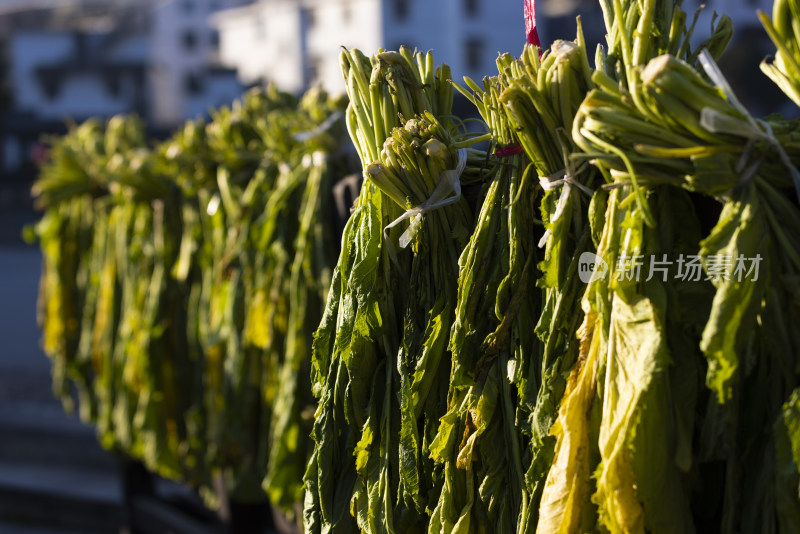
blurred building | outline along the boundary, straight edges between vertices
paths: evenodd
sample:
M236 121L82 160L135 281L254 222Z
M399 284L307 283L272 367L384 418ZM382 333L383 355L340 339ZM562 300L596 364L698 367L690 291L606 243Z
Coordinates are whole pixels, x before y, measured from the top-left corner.
M369 55L381 48L397 49L401 44L425 50L432 49L437 62L447 62L452 69L454 80L466 75L479 79L496 70L495 62L498 52L520 53L525 40L521 0L261 0L250 5L219 12L211 18L219 31L220 48L219 55L222 64L236 68L243 82L275 82L282 90L297 91L318 83L330 92L341 93L344 89L338 57L341 47L358 48Z
M121 113L138 113L156 133L169 131L188 119L206 115L209 110L231 102L242 94L244 88L233 70L218 63L218 40L216 30L210 26L209 17L215 10L241 5L241 0L0 0L0 48L2 52L0 98L6 109L0 109L0 173L30 172L30 153L44 132L61 132L68 121L79 122L91 117L106 117Z
M423 50L432 49L438 62L448 62L457 81L463 74L477 79L495 71L494 62L498 52L520 53L524 40L522 0L0 0L0 81L0 173L19 166L42 131L56 131L68 119L80 121L88 117L135 111L148 120L149 125L165 131L238 97L246 84L275 82L283 90L297 92L318 83L335 94L344 90L338 58L341 47L356 47L370 55L380 48L395 49L402 44ZM774 50L757 21L756 10L771 11L771 0L685 0L682 7L690 16L703 2L706 6L695 31L698 40L708 35L713 10L729 14L736 28L736 38L721 62L743 99L756 110L780 96L763 76L752 76L762 58ZM583 17L587 42L603 42L604 29L598 0L538 0L536 9L544 46L559 38L574 39L576 13Z
M213 12L242 4L242 0L161 0L155 2L151 10L149 67L151 79L152 122L162 126L176 125L188 118L204 115L210 108L228 104L242 93L242 87L237 78L235 70L219 65L217 52L219 44L218 32L210 25L209 18Z
M241 94L243 89L234 71L217 64L217 32L209 26L209 16L213 10L240 4L237 0L209 0L93 1L56 3L52 1L45 7L0 12L0 26L8 33L5 46L12 111L42 121L82 120L89 117L135 112L146 118L154 127L171 128L190 118L205 114L210 109L230 102Z
M146 36L100 32L28 30L15 33L9 42L10 71L13 105L15 111L43 121L56 121L70 118L80 120L93 116L108 116L119 113L134 112L143 115L147 114L146 89L146 77L149 46Z

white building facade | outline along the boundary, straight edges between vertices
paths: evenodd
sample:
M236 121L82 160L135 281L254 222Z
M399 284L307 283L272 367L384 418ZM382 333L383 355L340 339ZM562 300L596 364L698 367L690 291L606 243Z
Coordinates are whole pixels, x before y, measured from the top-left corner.
M105 35L77 34L73 32L47 32L31 31L16 33L9 43L9 70L15 110L46 121L81 120L93 116L106 116L133 111L140 112L145 90L143 75L148 48L146 40L138 39L123 43L116 43ZM107 47L102 55L91 49L99 46Z
M283 90L297 92L318 83L331 93L341 93L344 89L339 64L340 48L359 48L369 56L380 48L396 49L402 44L424 50L432 49L437 62L450 64L455 80L467 75L477 79L496 71L495 62L498 52L520 53L525 40L522 4L519 0L261 0L253 4L217 13L212 19L220 34L220 62L237 69L243 82L273 82Z
M33 27L16 28L8 19L4 20L7 36L6 50L14 111L42 121L82 120L94 116L104 117L121 113L138 113L155 127L166 130L176 127L186 120L206 115L210 109L228 104L242 95L244 89L235 72L217 64L217 30L210 26L209 17L214 10L238 5L241 0L146 0L109 10L100 24L53 24L46 13L30 15ZM73 21L92 20L77 10ZM37 19L41 19L40 27L34 26Z
M236 6L241 2L237 0L156 0L152 6L150 35L151 53L148 62L150 71L152 112L151 120L157 125L164 126L176 125L186 119L205 114L209 108L227 104L242 93L243 89L234 72L216 68L209 68L217 59L218 33L209 23L210 15L220 9Z

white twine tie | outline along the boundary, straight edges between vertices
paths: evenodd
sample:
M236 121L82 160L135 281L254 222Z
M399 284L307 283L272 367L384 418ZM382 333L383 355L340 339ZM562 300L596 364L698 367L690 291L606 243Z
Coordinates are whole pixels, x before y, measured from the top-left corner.
M546 191L552 191L560 187L564 187L562 191L556 206L556 210L550 220L551 224L556 222L562 216L566 206L567 201L574 186L591 197L594 193L594 190L579 182L565 169L563 169L545 177L539 175L539 181L542 188ZM545 232L538 244L540 248L545 246L552 232L548 228Z
M774 135L772 128L767 122L753 118L743 104L739 101L728 82L710 54L704 48L699 55L700 63L711 80L726 96L731 104L744 115L745 120L730 116L708 107L704 108L701 112L701 125L712 133L723 133L745 137L753 141L763 140L775 148L783 165L788 169L793 180L798 198L800 202L800 172L793 164L789 156ZM746 183L756 175L757 166L750 166L743 175L739 185ZM749 154L749 150L745 150L745 154ZM739 167L744 167L740 161ZM756 163L760 164L760 160Z
M407 247L417 233L419 226L424 215L428 212L453 204L461 198L460 177L466 165L467 159L467 150L462 148L458 150L458 160L456 169L443 171L439 176L438 183L428 199L421 204L408 210L384 228L384 235L388 237L388 231L406 219L411 219L409 226L401 236L398 242L401 248Z

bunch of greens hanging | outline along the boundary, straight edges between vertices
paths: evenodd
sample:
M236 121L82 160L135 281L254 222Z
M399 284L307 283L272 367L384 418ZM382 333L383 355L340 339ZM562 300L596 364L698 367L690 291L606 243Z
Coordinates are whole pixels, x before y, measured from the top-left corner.
M365 182L342 239L342 249L322 322L314 340L312 385L319 402L313 434L316 445L306 476L305 528L309 532L424 532L429 513L436 505L444 475L430 457L430 448L446 406L451 367L448 340L456 306L458 259L473 229L473 216L460 188L480 178L485 155L467 147L488 137L464 133L451 115L453 93L446 64L435 68L432 55L401 48L399 52L381 52L369 59L357 50L344 51L340 59L350 101L346 115L348 130L363 164Z
M142 460L149 469L200 489L211 505L223 505L226 500L246 502L270 500L288 510L302 499L302 476L308 459L313 406L309 381L311 336L320 319L337 248L331 191L334 178L347 172L339 148L343 133L343 101L313 90L300 100L272 88L248 94L240 103L214 111L211 122L190 121L174 137L151 149L137 119L116 117L104 125L91 120L53 142L51 161L44 166L33 191L45 213L36 229L45 257L40 298L44 348L52 359L55 391L69 409L75 384L82 419L96 426L103 446Z
M526 474L526 483L530 501L520 515L517 531L533 532L536 526L546 476L554 455L555 439L552 434L559 403L566 387L566 377L577 361L579 344L575 334L582 315L575 312L586 286L586 279L579 270L582 261L593 252L596 245L590 222L605 197L602 190L594 192L600 181L594 168L573 156L578 150L571 141L570 131L579 106L593 84L583 32L578 18L577 38L573 41L557 41L540 57L538 48L528 46L513 71L510 87L504 91L501 97L512 123L518 131L521 143L534 165L543 194L538 206L546 231L537 244L543 249L543 259L538 266L542 274L537 284L541 291L542 307L535 331L542 348L536 368L534 396L525 397L530 460Z
M687 528L701 528L703 522L746 532L792 531L798 528L797 464L787 450L787 427L781 412L786 406L786 420L791 422L791 395L798 381L797 338L791 323L798 310L790 280L798 275L797 192L800 177L789 156L796 141L796 126L777 117L755 121L737 99L713 61L725 39L718 39L696 54L681 54L682 47L667 47L660 56L640 61L625 85L614 83L601 73L595 75L601 88L587 99L575 129L576 142L587 152L596 154L612 181L643 191L654 186L677 198L679 188L693 192L695 205L700 195L721 201L721 213L709 235L679 254L673 250L669 258L691 258L699 275L701 267L708 295L700 293L703 283L668 285L667 290L677 295L678 314L671 321L696 340L707 362L690 372L706 376L691 395L684 392L681 410L674 410L679 424L676 461L684 477L699 476L700 482L685 486L682 499L687 502L700 492L718 508L687 520ZM677 372L687 348L677 346L678 335L667 337L671 367ZM785 31L785 3L775 3L777 25ZM641 488L645 523L653 521ZM658 230L674 218L654 217ZM664 513L664 525L676 519L675 513ZM790 40L778 44L781 51L796 45ZM708 473L725 473L721 482ZM790 85L778 83L791 96ZM690 264L680 264L684 277ZM779 65L790 61L785 54Z
M505 54L498 59L498 76L483 80L483 88L466 78L472 93L463 88L491 129L500 163L483 200L475 231L460 261L458 313L450 336L454 362L448 413L443 419L433 452L436 459L445 464L446 482L428 531L433 532L471 531L534 532L545 472L552 458L554 440L549 437L558 400L564 388L563 369L570 369L578 355L574 332L578 319L572 306L584 286L577 275L577 259L591 244L585 214L594 174L587 164L577 169L569 159L571 122L588 88L590 71L581 33L575 42L558 41L540 59L538 47L527 47L519 61ZM544 225L535 217L541 212Z

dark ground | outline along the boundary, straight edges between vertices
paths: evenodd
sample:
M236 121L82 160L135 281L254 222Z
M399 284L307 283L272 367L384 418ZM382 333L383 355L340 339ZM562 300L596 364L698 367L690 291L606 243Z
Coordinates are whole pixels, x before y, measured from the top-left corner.
M0 186L0 495L0 534L76 534L87 530L71 528L68 518L61 518L54 496L61 493L73 498L99 499L114 506L121 500L121 486L114 470L115 463L97 444L93 431L63 412L60 402L52 394L49 361L39 346L40 333L36 318L36 304L41 266L41 255L36 245L25 244L20 236L23 226L37 220L41 216L32 209L27 181L5 181Z

